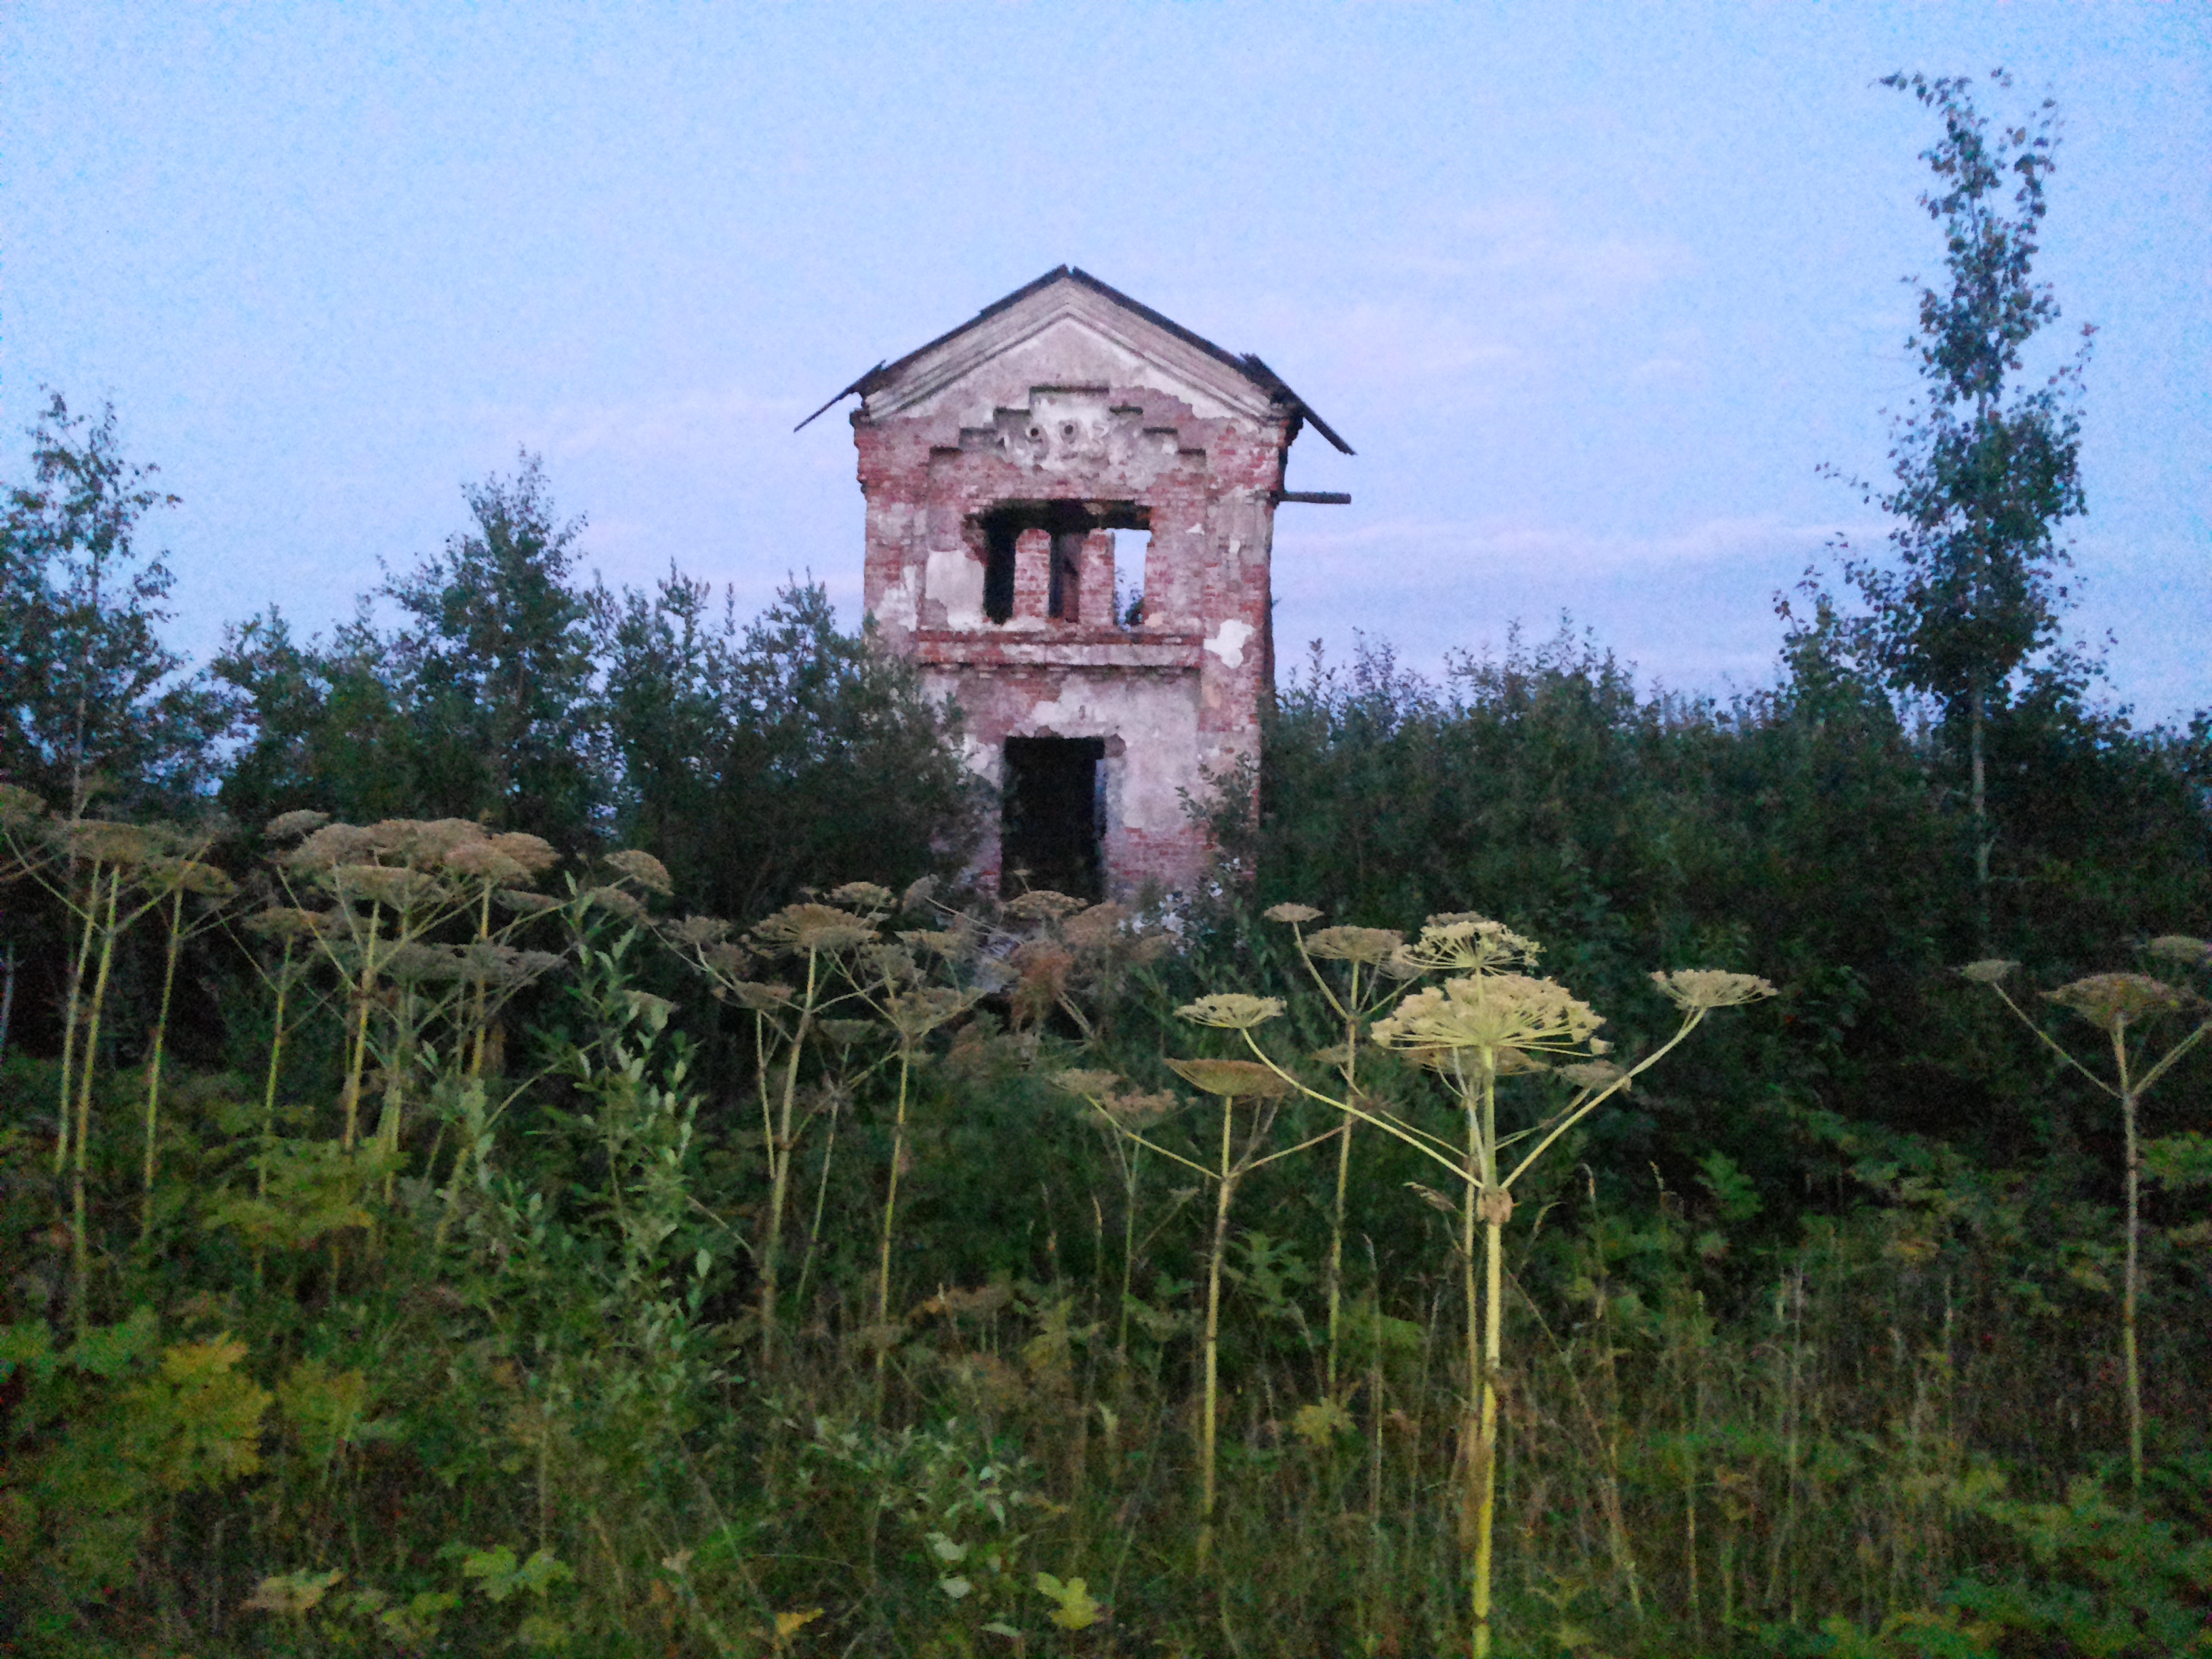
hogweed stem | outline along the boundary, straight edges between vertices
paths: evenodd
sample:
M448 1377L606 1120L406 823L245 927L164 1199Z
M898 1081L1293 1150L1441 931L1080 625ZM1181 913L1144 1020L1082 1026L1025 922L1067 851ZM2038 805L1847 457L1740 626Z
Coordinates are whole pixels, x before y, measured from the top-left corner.
M183 939L182 909L185 887L179 881L171 896L171 911L165 951L163 979L147 1074L140 1235L142 1245L150 1235L157 1157L157 1112L174 977Z
M69 1168L74 1095L74 1066L83 1006L84 977L89 966L97 928L98 897L100 867L96 862L93 866L80 943L69 976L60 1073L59 1101L55 1150L54 1173L58 1179Z
M2039 1025L2006 990L2002 981L2019 964L1993 958L1970 963L1960 970L1966 978L1989 987L2045 1047L2121 1107L2124 1133L2124 1261L2121 1339L2131 1501L2140 1507L2144 1459L2144 1431L2137 1332L2140 1297L2141 1182L2142 1169L2138 1112L2142 1097L2166 1073L2212 1030L2212 1018L2203 1015L2203 1000L2157 977L2135 972L2092 975L2045 994L2106 1031L2116 1066L2113 1083L2100 1078ZM2138 1076L2131 1066L2128 1038L2130 1027L2195 1005L2199 1022ZM2149 951L2180 960L2212 961L2212 947L2203 941L2172 936L2150 942Z
M797 1079L804 1043L810 1029L819 986L820 952L809 949L805 993L787 1054L778 1119L769 1142L771 1171L770 1213L763 1243L760 1309L763 1358L774 1358L777 1333L779 1273L781 1239L793 1148L793 1127L796 1104Z
M100 948L86 1024L86 1037L80 1075L75 1134L71 1205L72 1308L74 1327L81 1336L88 1325L89 1259L87 1192L88 1136L102 1013L114 955L122 869L115 867L109 876L106 921L101 926ZM94 889L95 913L99 899Z
M1218 1346L1222 1268L1235 1177L1231 1164L1232 1099L1223 1096L1221 1146L1215 1222L1209 1259L1206 1321L1204 1344L1204 1390L1201 1434L1201 1517L1197 1545L1197 1564L1202 1572L1208 1565L1212 1541L1217 1497Z
M891 1158L883 1215L876 1305L875 1375L876 1404L879 1415L882 1408L889 1344L883 1339L889 1318L892 1246L898 1190L905 1149L904 1143L912 1052L911 1042L902 1040L899 1050L899 1073Z
M2137 1124L2137 1091L2130 1085L2124 1020L2115 1021L2111 1034L2122 1107L2124 1135L2126 1236L2123 1308L2123 1356L2127 1403L2131 1499L2140 1508L2143 1465L2143 1425L2137 1345L2137 1318L2139 1273L2139 1196L2141 1165Z

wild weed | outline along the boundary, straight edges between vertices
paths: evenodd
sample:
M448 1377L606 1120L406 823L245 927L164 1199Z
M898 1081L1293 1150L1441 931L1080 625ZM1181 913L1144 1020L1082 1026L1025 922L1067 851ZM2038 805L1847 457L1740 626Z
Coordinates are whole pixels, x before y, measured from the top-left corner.
M852 884L757 927L655 918L663 873L635 854L553 874L473 826L366 826L328 879L280 842L270 904L241 919L265 995L234 1078L166 1060L159 1091L158 1252L129 1251L145 1180L136 1134L89 1139L85 1231L143 1314L50 1323L67 1278L68 1205L15 1103L58 1095L53 1061L9 1060L0 1173L12 1309L0 1322L0 1640L43 1650L567 1650L629 1655L1431 1652L1461 1645L1598 1653L1977 1651L2169 1630L2194 1607L2188 1462L2158 1456L2190 1437L2155 1388L2197 1341L2178 1319L2144 1325L2145 1498L2118 1522L2063 1484L2069 1448L2111 1435L2121 1395L2053 1335L2124 1258L2112 1209L1778 1090L1769 1136L1816 1182L1856 1194L1791 1233L1768 1225L1778 1188L1714 1145L1640 1156L1650 1124L1696 1122L1700 1074L1663 1097L1649 1069L1711 1011L1764 994L1747 975L1666 974L1653 988L1673 1017L1604 1054L1590 1005L1534 972L1531 942L1476 917L1437 916L1413 939L1292 923L1273 996L1212 991L1185 963L1144 965L1130 916L1043 894L974 908ZM155 1030L167 936L143 922L117 939L102 1029ZM2142 1178L2179 1190L2212 1163L2189 1133L2142 1138ZM2189 1228L2143 1228L2147 1283L2187 1284ZM677 1001L672 955L739 1011L727 1038ZM109 1059L103 1046L94 1113L144 1105L146 1074ZM91 1004L101 946L79 915L67 936ZM196 925L204 897L171 892L148 920ZM82 1017L68 1093L71 1153L87 1061ZM783 1254L769 1345L761 1294L771 1246ZM1048 1109L1050 1080L1085 1103L1081 1115ZM2022 1495L1997 1490L1996 1444Z
M1307 905L1278 904L1265 912L1267 920L1290 924L1302 963L1342 1028L1342 1041L1316 1057L1340 1073L1346 1098L1358 1096L1358 1064L1368 1023L1395 992L1396 983L1388 969L1399 959L1406 941L1395 930L1335 926L1306 935L1302 925L1320 919L1321 912ZM1336 1395L1340 1316L1342 1295L1344 1224L1350 1179L1355 1120L1347 1117L1340 1127L1328 1267L1325 1388L1332 1400ZM1342 963L1343 981L1340 990L1317 965L1322 960Z
M161 992L146 1062L143 1154L140 1217L141 1244L147 1240L153 1224L160 1099L167 1031L179 960L187 940L219 925L224 918L222 906L237 890L228 874L205 860L213 838L203 836L150 863L147 887L155 895L157 907L166 899ZM188 895L204 901L188 922L185 907Z
M145 1112L147 1188L141 1216L149 1222L161 1054L185 888L193 884L212 892L228 880L200 862L204 839L178 857L180 834L169 826L143 826L80 817L53 818L36 796L13 785L0 799L0 840L8 852L11 875L28 874L57 899L73 924L76 941L68 964L53 1164L55 1176L69 1176L72 1316L80 1332L88 1321L90 1261L87 1189L94 1100L101 1052L102 1023L119 942L135 923L173 898L175 904L162 1000L148 1075Z
M1688 1036L1710 1011L1774 995L1774 987L1752 976L1704 969L1653 974L1653 982L1683 1013L1674 1035L1628 1069L1603 1058L1611 1046L1594 1035L1602 1018L1557 983L1515 971L1534 962L1540 946L1493 921L1471 915L1437 915L1391 959L1404 979L1435 971L1455 974L1441 986L1408 992L1370 1030L1377 1045L1401 1049L1443 1080L1464 1121L1462 1149L1351 1090L1339 1097L1315 1091L1270 1058L1251 1034L1266 1015L1237 1024L1254 1055L1286 1085L1391 1134L1451 1174L1463 1189L1458 1200L1437 1200L1459 1219L1470 1400L1462 1438L1466 1486L1462 1500L1461 1539L1471 1559L1471 1654L1483 1659L1490 1653L1499 1389L1503 1380L1503 1231L1513 1211L1512 1188L1559 1139ZM1568 1101L1530 1128L1500 1137L1495 1091L1500 1076L1553 1071L1574 1091ZM1475 1284L1475 1231L1479 1218L1483 1235L1481 1293ZM1534 1142L1505 1169L1500 1152L1532 1138Z
M2018 963L1988 958L1961 969L1969 980L1988 986L2061 1061L2120 1106L2124 1129L2124 1259L2122 1322L2123 1383L2125 1399L2130 1487L2139 1503L2144 1474L2143 1419L2137 1333L2141 1273L2141 1186L2144 1161L2139 1131L2140 1103L2146 1094L2212 1030L2212 1004L2200 994L2148 974L2102 973L2072 981L2045 995L2099 1028L2106 1036L2112 1063L2112 1080L2100 1077L2044 1030L2008 993L2002 982ZM2154 939L2145 949L2157 959L2188 968L2212 964L2212 944L2178 934ZM2154 1059L2148 1050L2131 1046L2130 1031L2172 1015L2193 1015L2197 1023Z

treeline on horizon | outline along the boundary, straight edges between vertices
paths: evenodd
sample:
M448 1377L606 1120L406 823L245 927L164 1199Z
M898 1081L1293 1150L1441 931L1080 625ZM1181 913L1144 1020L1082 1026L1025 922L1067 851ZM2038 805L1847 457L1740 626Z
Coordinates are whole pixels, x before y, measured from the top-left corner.
M286 811L314 810L358 823L401 817L457 817L539 836L564 853L650 844L677 874L690 902L720 914L753 916L862 865L902 885L928 871L957 866L971 842L977 798L953 745L957 717L922 698L911 670L841 629L823 588L794 581L758 617L740 617L732 599L674 569L648 593L584 582L578 562L580 522L561 518L535 459L463 491L472 523L438 553L362 596L353 619L305 641L276 607L231 628L212 664L195 672L161 637L173 574L136 541L143 516L169 501L120 450L113 410L88 419L54 394L33 433L37 477L13 489L0 553L0 779L30 790L64 815L228 822L248 857L265 822Z
M1514 629L1502 658L1460 653L1434 678L1400 668L1388 645L1360 641L1349 663L1313 656L1273 700L1259 768L1220 784L1259 811L1213 817L1230 902L1318 902L1342 917L1475 909L1552 934L1571 929L1593 963L1656 960L1717 945L1815 1001L1823 1026L1841 1033L1880 1000L1890 1034L1930 976L1976 955L2010 954L2057 973L2088 970L2147 927L2203 927L2207 913L2212 715L2142 729L2101 696L2097 665L2059 649L2019 673L1988 719L1989 884L1976 890L1964 753L1933 700L1900 694L1832 595L1809 582L1792 602L1774 685L1729 699L1639 692L1632 667L1567 624L1534 645ZM9 495L0 774L69 815L228 819L249 856L260 823L301 809L358 823L398 817L456 817L541 836L567 854L635 845L664 860L687 907L743 921L859 872L891 884L958 873L988 803L957 760L958 713L928 703L907 665L841 629L820 586L795 584L753 619L676 569L648 593L580 580L578 522L561 520L536 460L464 491L473 524L414 570L381 584L329 637L301 641L277 609L233 627L216 661L195 673L161 639L171 573L136 545L142 515L165 500L120 453L112 410L90 422L54 398L33 434L42 476ZM36 1032L42 1010L29 998L18 1018Z

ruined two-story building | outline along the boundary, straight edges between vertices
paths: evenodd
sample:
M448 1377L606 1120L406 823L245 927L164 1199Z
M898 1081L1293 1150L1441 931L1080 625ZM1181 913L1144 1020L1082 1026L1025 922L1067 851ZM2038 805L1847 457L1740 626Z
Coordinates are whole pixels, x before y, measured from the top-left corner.
M914 658L927 690L963 708L969 763L994 786L1004 807L979 856L978 876L1009 892L1042 886L1088 897L1187 887L1206 867L1206 837L1186 806L1256 750L1273 671L1270 571L1274 511L1284 500L1342 501L1283 489L1288 450L1306 425L1348 455L1351 448L1257 356L1233 355L1077 270L1061 266L896 362L878 365L838 394L862 399L852 417L866 509L865 603L885 644Z

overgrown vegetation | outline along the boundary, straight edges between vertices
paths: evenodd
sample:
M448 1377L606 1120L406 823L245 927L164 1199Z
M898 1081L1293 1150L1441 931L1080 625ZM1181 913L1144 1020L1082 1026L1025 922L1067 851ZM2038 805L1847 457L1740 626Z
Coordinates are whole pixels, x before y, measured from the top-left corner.
M1651 1652L2164 1652L2204 1617L2202 1425L2186 1403L2203 1352L2203 1135L2145 1120L2154 1224L2122 1228L2094 1156L2047 1155L2008 1169L1824 1104L1791 1060L1796 988L1681 1047L1681 1093L1662 1098L1644 1073L1705 1017L1771 988L1740 969L1656 974L1603 1021L1508 927L1445 915L1410 933L1218 916L1195 951L1130 911L1040 893L990 908L855 882L744 927L670 910L668 872L639 851L562 867L544 841L461 820L274 823L265 868L232 889L157 830L53 817L20 791L4 801L11 859L72 894L84 968L69 1058L9 1061L6 1552L13 1640L27 1650L335 1651L1439 1651ZM178 1067L154 1109L164 1031L120 1045L97 964L137 947L155 963L188 931L252 957L221 1067ZM2110 1027L2107 991L2194 1047L2212 947L2166 935L2134 974L2063 992ZM1988 1026L2033 1109L2056 1114L2078 1077ZM1780 1155L1747 1166L1705 1126L1729 1088ZM2121 1260L2142 1322L2139 1382L2112 1388ZM1974 986L1956 975L1923 988L1969 1025ZM1261 990L1206 990L1208 959ZM682 962L707 994L661 996Z
M1815 588L1771 690L1726 705L1640 695L1628 670L1570 634L1424 680L1371 650L1281 689L1249 817L1221 818L1219 886L1148 910L1033 892L1001 904L957 885L973 809L946 717L803 586L749 623L678 573L648 595L592 589L534 465L469 492L472 527L327 641L297 642L275 615L240 629L210 682L159 653L162 567L131 542L158 497L114 436L53 403L7 521L0 906L0 1646L30 1654L1276 1655L2154 1655L2212 1651L2212 728L2134 730L2046 629L1960 706Z

